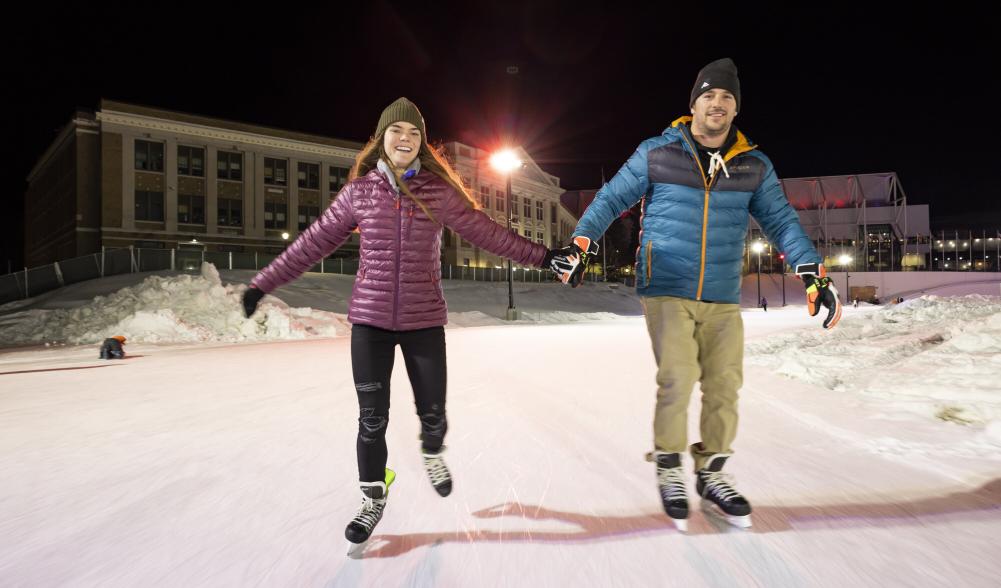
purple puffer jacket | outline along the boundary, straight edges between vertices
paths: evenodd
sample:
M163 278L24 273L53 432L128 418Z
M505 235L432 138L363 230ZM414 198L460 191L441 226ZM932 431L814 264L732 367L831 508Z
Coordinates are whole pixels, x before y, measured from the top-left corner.
M440 283L441 275L440 255L442 224L456 231L462 238L497 255L508 257L523 265L540 266L547 249L507 230L482 212L469 207L462 196L437 175L425 170L421 171L406 184L437 220L433 222L408 196L397 194L394 186L376 169L347 184L325 212L277 258L254 277L252 285L267 293L295 279L339 247L357 226L360 231L360 265L354 284L348 315L349 322L393 330L414 330L447 324L447 310Z

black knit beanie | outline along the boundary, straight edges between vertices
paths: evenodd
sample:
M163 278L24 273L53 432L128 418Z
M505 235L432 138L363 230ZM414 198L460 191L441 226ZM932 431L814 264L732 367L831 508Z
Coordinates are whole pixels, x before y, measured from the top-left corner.
M716 88L729 91L735 98L737 111L740 111L741 103L740 86L735 63L729 58L722 58L708 64L700 70L690 96L690 107L692 107L697 98L706 91Z
M380 117L374 137L381 137L388 126L396 122L404 121L414 125L420 130L422 143L427 143L425 125L423 117L415 104L404 97L401 97L385 108Z

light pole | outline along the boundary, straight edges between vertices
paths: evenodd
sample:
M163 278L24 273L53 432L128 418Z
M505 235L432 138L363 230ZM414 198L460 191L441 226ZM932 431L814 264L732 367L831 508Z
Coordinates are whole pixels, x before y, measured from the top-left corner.
M289 238L290 234L288 232L284 232L281 234L282 240L283 238L284 244L283 249L287 249L287 242Z
M839 256L838 260L841 266L843 267L846 274L846 285L845 304L851 304L850 287L850 281L849 283L850 276L848 266L852 262L852 257L846 254L843 254Z
M781 268L782 292L782 306L784 307L786 304L785 276L785 254L781 252L779 256L780 260Z
M763 243L759 241L755 241L752 245L752 249L757 255L757 306L761 308L761 300L760 277L761 263L760 256L765 247Z
M507 225L508 232L511 232L512 224L512 175L514 171L522 166L522 162L512 149L503 149L493 154L490 158L490 164L497 171L506 175L506 193ZM506 320L518 320L518 312L514 305L513 294L513 267L510 257L507 261L507 272L509 295L509 306L506 313Z

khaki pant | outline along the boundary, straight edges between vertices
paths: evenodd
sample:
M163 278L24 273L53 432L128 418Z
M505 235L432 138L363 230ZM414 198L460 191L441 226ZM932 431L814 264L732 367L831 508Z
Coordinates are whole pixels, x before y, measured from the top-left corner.
M737 401L742 379L744 337L739 305L711 303L666 296L642 298L648 330L658 366L657 379L658 386L654 428L656 450L671 453L681 453L688 447L687 430L687 411L691 394L696 382L700 382L703 396L700 424L701 444L693 444L690 449L697 470L703 467L708 457L717 453L730 453L738 424Z

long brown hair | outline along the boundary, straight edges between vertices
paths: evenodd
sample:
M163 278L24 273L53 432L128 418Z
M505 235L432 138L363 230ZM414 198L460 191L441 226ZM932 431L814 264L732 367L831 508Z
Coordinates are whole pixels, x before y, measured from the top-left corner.
M377 137L372 137L355 158L355 162L348 176L348 182L364 175L376 168L379 160L384 160L396 176L396 183L404 193L418 205L421 209L432 221L437 222L424 203L410 191L397 172L384 148L384 133ZM441 178L455 190L462 197L467 206L473 209L477 208L476 203L466 189L460 176L452 167L448 160L444 146L430 146L424 136L422 140L418 155L422 169L426 169Z

